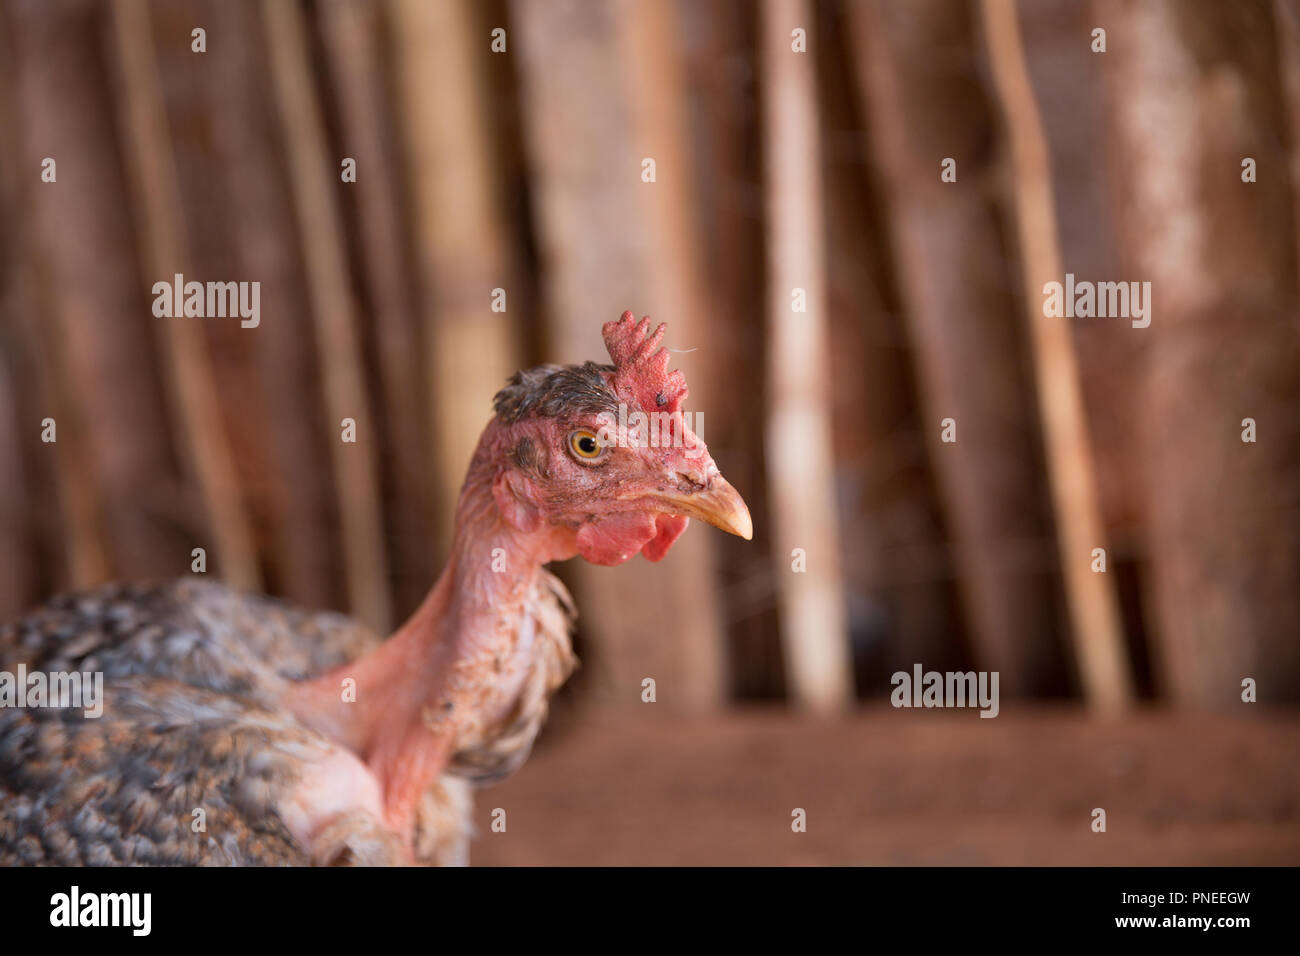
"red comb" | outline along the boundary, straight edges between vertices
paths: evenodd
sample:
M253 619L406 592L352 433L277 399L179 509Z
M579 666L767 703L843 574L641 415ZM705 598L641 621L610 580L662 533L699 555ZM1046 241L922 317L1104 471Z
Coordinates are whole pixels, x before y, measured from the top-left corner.
M619 320L605 323L602 328L604 341L616 368L615 378L618 385L624 386L634 394L645 409L676 413L689 392L681 370L668 371L670 356L666 348L660 347L667 325L661 322L651 333L649 316L644 317L638 322L631 311L625 311Z

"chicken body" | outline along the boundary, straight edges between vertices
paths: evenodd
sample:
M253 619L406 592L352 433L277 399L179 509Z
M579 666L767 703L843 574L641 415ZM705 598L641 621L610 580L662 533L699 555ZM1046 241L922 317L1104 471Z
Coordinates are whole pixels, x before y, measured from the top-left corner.
M572 672L572 602L545 565L579 556L598 565L618 565L639 554L660 561L694 516L747 539L753 534L749 511L682 417L685 381L660 345L665 330L626 314L602 329L613 365L542 366L517 374L498 395L461 490L448 563L421 607L386 641L342 615L309 612L195 579L153 587L116 587L61 597L0 630L0 673L102 674L103 714L94 718L78 707L15 707L0 699L0 864L329 864L464 863L470 829L469 784L500 778L523 762L545 717L549 697ZM630 413L660 422L652 441L611 430Z
M381 638L345 615L306 611L273 599L242 595L219 584L190 579L149 587L112 586L95 592L65 595L0 629L0 672L101 672L106 703L101 717L89 719L81 708L0 708L0 865L388 864L407 863L459 864L467 861L472 783L503 775L524 759L545 713L545 697L573 666L569 634L573 608L559 580L544 571L522 626L534 627L539 639L538 671L502 733L460 751L419 803L411 846L387 827L380 814L343 813L306 841L287 824L284 810L300 780L342 755L337 745L287 712L280 703L287 686L357 660L377 647ZM369 774L363 764L347 762L345 772Z

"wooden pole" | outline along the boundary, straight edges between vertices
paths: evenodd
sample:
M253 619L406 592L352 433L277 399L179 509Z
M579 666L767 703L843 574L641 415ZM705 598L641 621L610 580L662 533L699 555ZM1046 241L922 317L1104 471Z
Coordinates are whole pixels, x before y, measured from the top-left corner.
M46 154L64 152L58 145L72 129L83 130L82 115L71 108L85 96L64 85L59 109L50 109L45 96L51 78L80 57L76 48L52 54L44 41L53 36L60 44L72 42L66 19L43 24L39 18L29 18L25 25L41 32L16 36L14 30L0 28L0 126L15 149L0 151L0 211L7 232L0 242L0 331L8 351L17 358L14 373L20 447L31 455L16 454L10 467L22 467L24 475L39 476L10 507L27 509L28 541L38 546L10 559L25 564L26 571L12 572L15 590L25 585L36 590L24 598L23 605L52 589L83 588L104 582L110 575L111 563L106 549L104 503L98 491L91 444L87 439L74 389L68 388L68 338L59 327L76 309L75 303L55 302L48 293L50 275L62 274L52 263L57 249L66 253L77 247L58 243L58 228L66 228L66 207L41 210L38 200L59 202L58 194L37 192L43 185L32 174ZM38 429L45 416L55 418L57 442L41 442ZM51 580L38 579L39 552L53 556ZM72 207L84 207L79 193L62 198ZM83 78L82 92L91 84Z
M1288 156L1294 221L1296 228L1296 250L1300 257L1300 5L1293 0L1275 0L1273 5L1278 47L1278 61L1281 75L1290 148Z
M241 274L261 281L261 310L266 319L254 330L228 328L225 336L244 346L238 354L246 374L257 373L257 420L241 423L261 444L254 463L260 507L267 563L277 594L307 607L342 608L343 550L333 516L336 506L330 445L339 439L336 430L324 430L317 357L310 344L314 335L291 192L274 104L265 101L271 81L260 12L249 3L214 4L207 25L209 36L246 37L248 42L211 44L204 58L204 69L196 71L194 97L210 105L211 136L240 148L224 150L218 166L233 266Z
M512 4L512 48L518 58L525 138L531 172L548 317L546 358L564 362L606 359L600 326L627 308L668 323L668 346L687 350L707 341L702 295L696 293L697 244L683 102L679 37L668 4L639 0L601 7L600 17L583 5L553 6L524 2ZM641 706L641 680L655 678L659 703L682 711L718 708L726 695L725 634L720 611L712 529L693 526L660 564L635 560L612 570L579 563L573 568L584 630L594 638L585 670L596 694L629 706ZM708 348L674 357L692 385L689 409L706 412L708 377L721 374ZM654 160L654 179L648 178L647 158Z
M880 182L908 336L914 352L924 432L943 504L959 592L977 667L1000 672L1002 693L1014 696L1057 696L1067 688L1067 649L1056 579L1056 544L1036 433L1039 425L1031 374L1022 360L1023 321L1015 310L1015 268L1008 265L1000 209L986 184L997 160L985 147L997 121L977 69L978 36L967 5L959 0L928 0L904 5L874 2L853 3L847 10L859 53L854 64L870 123L869 143ZM958 181L941 180L942 160L955 159ZM955 422L957 441L944 441L940 424L948 417ZM942 69L933 62L933 50L946 49Z
M376 468L376 436L364 380L364 371L340 218L330 174L340 168L328 146L312 81L303 16L297 4L273 2L263 5L275 95L285 133L295 205L303 239L309 291L324 381L335 476L338 490L350 609L369 625L384 633L391 627L391 610ZM344 418L355 421L357 442L344 443L339 432Z
M1064 280L1052 194L1050 160L1020 38L1014 0L982 0L982 15L994 79L1008 132L1015 183L1015 203L1027 320L1030 328L1047 459L1070 616L1082 682L1087 701L1100 712L1113 713L1131 706L1135 692L1125 647L1117 594L1110 575L1092 571L1092 550L1106 545L1095 484L1094 471L1068 319L1044 317L1042 305L1044 283Z
M394 598L399 615L408 614L420 605L436 575L437 548L429 546L440 523L445 526L452 513L433 517L434 475L440 462L430 438L429 403L420 400L431 393L415 304L413 275L402 210L401 137L389 96L383 45L384 7L354 0L328 0L317 7L338 118L340 151L357 162L358 177L343 190L351 202L344 205L357 234L365 308L370 318L366 332L378 379L379 426L383 441L384 500L389 504L386 529L392 557ZM467 418L483 418L486 406Z
M499 164L487 119L495 112L488 96L484 71L493 62L505 69L508 59L491 53L489 30L477 30L473 5L463 0L394 0L389 7L393 28L394 68L404 132L403 143L411 187L416 267L421 280L419 310L425 346L431 445L437 448L434 477L434 502L441 544L449 542L450 525L466 469L491 410L492 397L522 362L519 325L514 318L525 310L499 198ZM505 311L494 311L494 301L503 303Z
M1268 3L1221 4L1212 0L1156 0L1100 7L1111 33L1107 64L1110 162L1126 174L1117 182L1121 248L1127 276L1150 282L1151 326L1133 331L1149 341L1139 392L1124 395L1138 437L1147 555L1141 581L1151 632L1156 686L1181 706L1240 711L1245 677L1255 679L1261 703L1300 700L1300 455L1300 327L1294 194L1285 151L1287 106L1274 12ZM1255 181L1242 180L1246 156L1257 160Z
M812 53L794 51L793 30L807 30L809 44L815 43L812 6L804 0L765 0L761 9L760 50L766 169L768 292L768 361L766 451L774 549L786 663L792 696L800 706L823 712L843 711L854 700L845 603L841 577L836 488L834 483L828 376L828 322L825 310L825 277L818 107Z
M223 422L203 327L191 318L175 317L157 320L166 358L167 378L176 413L173 423L179 449L184 449L198 479L222 577L241 590L261 590L261 578L251 529ZM179 189L160 86L147 5L143 0L125 0L113 6L113 22L124 86L126 139L148 274L162 281L182 272L189 261Z

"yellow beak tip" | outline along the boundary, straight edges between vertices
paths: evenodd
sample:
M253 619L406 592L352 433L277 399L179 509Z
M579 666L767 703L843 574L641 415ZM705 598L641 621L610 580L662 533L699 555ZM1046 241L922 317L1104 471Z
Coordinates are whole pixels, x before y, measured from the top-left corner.
M675 490L660 492L654 496L664 511L703 521L719 529L752 541L753 529L752 519L747 506L737 491L724 480L719 477L707 491L685 493Z
M704 507L696 515L721 530L738 536L746 540L752 540L753 528L751 515L742 497L724 480L720 480L713 490L701 496L698 504Z

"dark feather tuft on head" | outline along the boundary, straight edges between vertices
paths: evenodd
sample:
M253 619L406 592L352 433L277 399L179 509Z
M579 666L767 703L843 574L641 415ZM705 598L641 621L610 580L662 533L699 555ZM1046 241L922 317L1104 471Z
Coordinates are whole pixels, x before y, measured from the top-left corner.
M605 412L618 413L618 399L607 383L606 376L615 369L589 361L579 366L541 365L515 373L494 398L494 410L504 423L513 423L534 414L554 418L566 414L593 415Z

